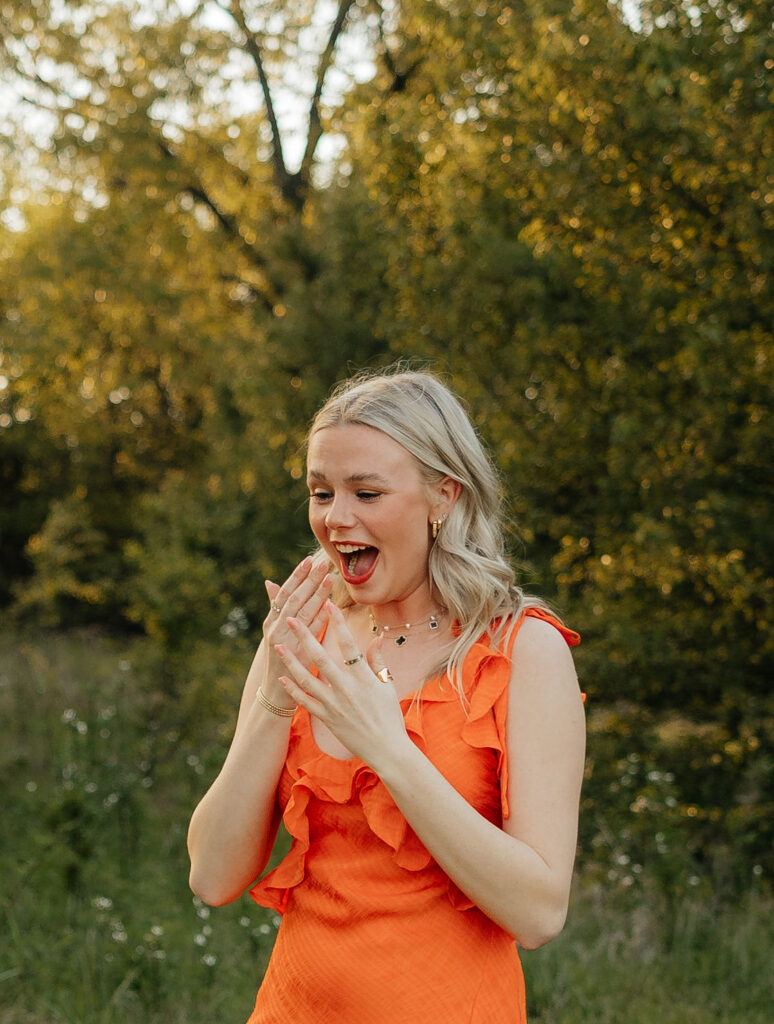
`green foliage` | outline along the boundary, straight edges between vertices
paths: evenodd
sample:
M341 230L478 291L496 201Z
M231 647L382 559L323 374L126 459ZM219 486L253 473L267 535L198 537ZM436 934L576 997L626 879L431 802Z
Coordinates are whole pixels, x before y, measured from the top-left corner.
M226 738L200 699L194 721L185 707L175 710L160 698L158 658L144 642L121 647L91 632L68 639L29 640L15 647L3 638L0 702L8 736L0 767L9 795L0 850L3 949L0 1012L3 1020L72 1022L134 1020L183 1020L199 999L207 1000L208 1012L233 1019L247 1016L277 923L248 900L214 913L188 893L185 833L190 811L223 755ZM235 698L233 674L229 679L231 700ZM28 714L32 698L36 715Z
M467 14L453 5L424 29L449 60L423 63L412 88L383 108L366 108L353 149L357 170L383 209L394 258L387 271L394 295L376 320L393 350L441 358L489 436L516 498L516 509L538 576L548 588L557 580L562 605L600 651L587 685L592 696L607 701L634 693L653 708L684 707L713 718L728 692L766 694L772 666L772 443L770 415L772 303L764 268L772 262L771 138L766 126L765 45L767 17L762 4L751 4L741 19L726 10L693 8L693 24L677 4L642 8L647 30L635 34L607 5L591 3L559 14L550 4L517 12L483 4Z
M123 1022L210 1024L213 1020L246 1020L271 949L277 920L246 897L227 907L209 910L188 892L185 834L191 810L218 770L233 726L241 678L251 657L249 647L224 638L217 649L196 648L197 669L176 680L174 702L162 691L162 658L150 641L117 642L93 630L65 635L32 633L19 640L0 635L0 709L7 738L0 755L5 801L0 847L0 1019L11 1024L117 1024ZM541 1024L664 1020L764 1024L771 1007L771 892L762 874L740 879L742 895L726 901L710 876L693 885L690 872L705 871L696 859L697 820L680 812L689 745L681 725L663 736L660 756L652 749L659 737L653 730L646 753L642 723L612 715L605 720L592 715L586 836L603 833L610 849L583 838L576 888L565 932L545 949L523 955L531 1019ZM744 743L725 745L723 757L743 759L753 785L754 754L749 735ZM667 750L682 746L685 762L667 761ZM723 786L715 777L705 781L707 788ZM704 749L718 739L707 734ZM648 802L634 812L628 804Z
M675 715L656 717L632 705L589 713L588 757L581 812L580 859L585 874L624 898L656 897L671 909L685 897L727 898L774 873L772 819L774 804L774 718L754 713L733 730L719 723L701 723Z
M770 911L758 892L753 891L736 907L721 912L711 904L687 899L666 911L657 901L642 900L630 907L599 889L577 894L564 932L554 942L535 952L522 954L527 990L529 1020L535 1024L618 1024L622 1020L645 1024L657 1019L667 1024L765 1024L773 991L768 963L770 940L766 914Z
M773 597L772 464L772 216L769 5L652 1L638 5L638 26L602 0L563 5L544 0L523 7L406 0L389 8L345 2L325 13L313 3L199 5L191 15L159 0L151 17L129 1L115 4L6 4L0 76L48 128L6 112L0 229L0 598L10 616L46 624L105 623L151 636L164 654L158 669L162 706L216 710L228 685L220 642L230 637L237 652L256 634L265 611L264 578L282 579L311 543L304 521L303 438L309 419L333 383L355 369L408 357L438 368L467 401L513 495L513 553L527 555L526 582L554 601L585 637L578 659L589 708L592 738L583 849L604 870L638 881L616 858L644 866L673 896L698 885L745 886L754 867L771 870ZM302 64L316 89L295 171L274 101ZM70 803L51 812L77 836L90 828L87 809ZM372 71L353 82L349 45L369 54ZM319 141L337 142L338 157L318 162Z

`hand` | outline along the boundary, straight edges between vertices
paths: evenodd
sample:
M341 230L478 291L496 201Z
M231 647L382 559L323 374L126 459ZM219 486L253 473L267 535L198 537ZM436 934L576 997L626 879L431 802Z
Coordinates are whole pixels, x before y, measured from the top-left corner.
M408 738L398 696L392 683L382 681L376 674L384 667L381 655L381 637L370 644L366 657L360 652L339 608L328 600L324 609L328 616L334 638L345 663L355 660L353 664L340 666L317 640L312 630L296 617L288 618L288 625L299 643L300 651L298 655L283 644L277 645L277 652L284 664L287 674L280 679L289 697L315 715L352 754L362 759L379 773L381 765L394 758ZM319 679L306 667L313 664L319 669Z
M266 643L266 660L262 689L268 698L282 701L283 693L277 682L285 669L275 650L277 644L290 644L296 646L296 637L288 625L288 618L292 617L308 626L314 636L318 635L328 617L323 608L330 595L333 585L328 563L323 561L314 566L312 558L308 557L301 562L282 586L267 580L265 584L270 601L270 610L263 624L263 633Z

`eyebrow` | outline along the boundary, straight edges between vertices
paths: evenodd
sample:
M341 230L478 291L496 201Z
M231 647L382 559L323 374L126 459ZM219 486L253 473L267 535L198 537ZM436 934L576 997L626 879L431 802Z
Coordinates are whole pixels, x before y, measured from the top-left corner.
M375 473L370 473L364 472L360 473L352 474L345 479L345 483L361 483L368 482L387 486L389 481ZM326 477L322 472L312 469L310 469L307 475L308 481L325 481Z

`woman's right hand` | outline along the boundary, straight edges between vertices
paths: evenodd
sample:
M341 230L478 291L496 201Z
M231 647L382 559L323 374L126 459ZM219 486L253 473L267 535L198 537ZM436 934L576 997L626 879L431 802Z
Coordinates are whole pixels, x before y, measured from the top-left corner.
M280 707L289 707L289 698L278 678L287 671L274 650L277 643L294 648L297 641L287 624L288 616L302 619L317 636L328 618L324 606L333 588L327 560L304 559L282 586L267 580L266 589L272 606L263 623L264 638L255 655L244 685L235 735L222 769L194 812L189 831L189 849L191 857L191 889L205 901L216 906L234 899L260 874L268 861L279 822L277 788L287 753L290 730L279 724L291 722L291 717L276 717L255 699L259 685L266 699Z
M299 618L317 637L328 617L324 607L331 594L333 583L330 573L330 563L324 558L315 563L311 557L306 557L296 568L287 580L281 586L270 580L264 581L270 602L270 610L263 623L263 631L265 655L262 689L267 698L281 706L287 705L287 695L279 681L280 676L286 674L285 666L276 653L274 645L281 644L291 648L299 657L303 657L298 648L297 638L287 624L287 617Z

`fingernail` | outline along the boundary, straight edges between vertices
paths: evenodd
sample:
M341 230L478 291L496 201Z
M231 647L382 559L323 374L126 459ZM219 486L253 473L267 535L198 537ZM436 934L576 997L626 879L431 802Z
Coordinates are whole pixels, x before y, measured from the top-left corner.
M280 657L285 657L287 650L284 645L280 644L275 644L275 650Z
M298 628L299 624L298 620L293 617L289 617L285 620L291 628L294 629Z

